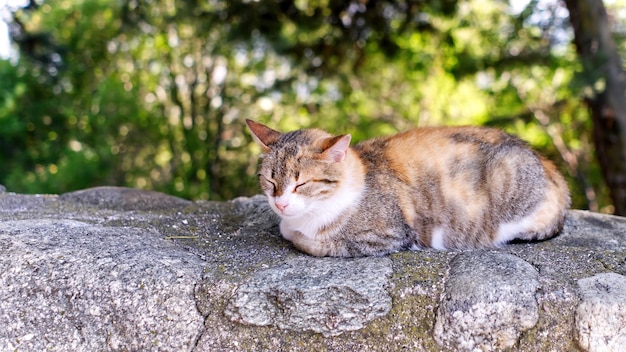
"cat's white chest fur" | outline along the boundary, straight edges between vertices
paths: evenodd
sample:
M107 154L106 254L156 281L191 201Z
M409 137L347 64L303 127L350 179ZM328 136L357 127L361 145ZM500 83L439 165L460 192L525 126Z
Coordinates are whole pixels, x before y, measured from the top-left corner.
M359 202L364 190L356 188L350 185L345 184L337 190L333 196L325 200L307 199L289 200L299 204L304 204L299 215L284 216L281 212L274 209L281 218L280 229L281 233L285 239L292 240L294 232L298 232L308 238L313 239L317 237L322 231L321 230L327 227L337 220L349 208L354 208ZM292 194L291 197L301 197L296 194Z

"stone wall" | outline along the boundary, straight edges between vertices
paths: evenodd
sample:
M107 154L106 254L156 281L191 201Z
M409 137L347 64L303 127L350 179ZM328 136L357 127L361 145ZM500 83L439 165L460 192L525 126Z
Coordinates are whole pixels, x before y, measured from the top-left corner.
M423 350L496 351L504 350L537 351L621 351L626 345L626 219L580 211L570 211L563 233L555 239L539 243L510 245L497 250L404 252L384 257L351 259L315 258L298 252L278 234L277 221L262 196L235 199L229 202L192 202L158 193L122 188L96 188L60 195L28 195L8 193L0 187L0 327L0 350L37 351L42 350L81 351L109 350L200 351L365 351Z

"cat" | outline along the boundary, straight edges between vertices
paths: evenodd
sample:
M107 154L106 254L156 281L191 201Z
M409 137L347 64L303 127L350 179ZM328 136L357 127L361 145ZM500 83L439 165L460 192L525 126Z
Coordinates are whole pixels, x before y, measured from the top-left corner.
M319 129L305 129L283 133L251 120L246 120L253 138L262 148L258 179L271 207L281 219L279 232L300 250L314 256L339 256L343 257L380 256L403 250L417 250L430 247L441 250L453 249L494 248L515 240L529 241L549 239L557 234L563 226L570 199L567 183L554 164L530 149L523 140L493 128L479 127L424 127L393 135L368 140L350 147L351 134L335 136Z

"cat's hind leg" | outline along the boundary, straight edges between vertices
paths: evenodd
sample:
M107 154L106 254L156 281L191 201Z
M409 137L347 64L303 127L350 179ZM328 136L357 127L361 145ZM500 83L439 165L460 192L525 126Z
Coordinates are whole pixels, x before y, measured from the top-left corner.
M494 244L499 245L516 240L529 241L538 241L548 239L557 235L562 228L569 204L569 197L566 198L552 190L546 193L546 199L531 214L516 220L500 224L496 236L494 240Z
M513 241L513 240L534 241L546 240L557 235L562 228L571 201L566 181L560 174L553 163L543 158L539 158L544 170L544 175L547 181L547 185L543 201L529 214L513 221L500 224L494 242L497 245Z

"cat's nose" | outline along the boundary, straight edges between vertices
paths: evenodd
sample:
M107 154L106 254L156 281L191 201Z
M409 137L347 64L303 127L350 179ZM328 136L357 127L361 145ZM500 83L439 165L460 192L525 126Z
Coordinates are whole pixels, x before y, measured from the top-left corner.
M282 203L276 202L275 205L278 210L283 211L284 211L284 210L289 204L285 202L286 203Z

